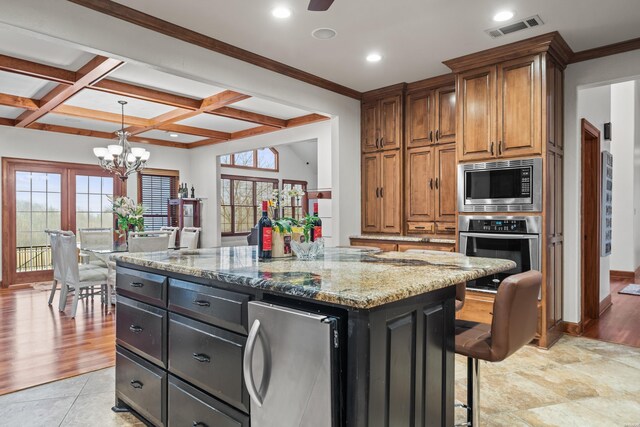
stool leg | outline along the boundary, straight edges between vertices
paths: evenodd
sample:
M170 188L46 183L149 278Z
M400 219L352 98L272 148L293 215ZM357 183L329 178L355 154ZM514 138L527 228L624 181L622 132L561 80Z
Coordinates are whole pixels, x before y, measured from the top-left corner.
M480 427L479 419L480 417L479 406L479 360L474 358L468 357L467 364L467 400L468 418L467 416L468 425L472 427Z

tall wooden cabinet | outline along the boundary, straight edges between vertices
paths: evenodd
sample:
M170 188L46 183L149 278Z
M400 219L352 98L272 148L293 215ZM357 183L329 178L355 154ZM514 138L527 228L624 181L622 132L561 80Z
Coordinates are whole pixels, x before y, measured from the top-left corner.
M405 133L406 137L405 154L405 233L409 235L418 234L447 234L455 238L456 220L456 149L455 145L456 133L456 98L453 80L450 76L408 85L406 98Z
M551 33L444 62L456 75L456 87L458 96L457 115L458 161L463 162L487 161L505 158L522 158L541 157L543 161L543 207L541 212L525 213L542 216L543 228L541 238L543 283L541 290L537 341L540 346L548 348L560 337L563 328L562 315L563 237L562 211L563 199L563 116L563 71L567 64L571 51L558 33ZM484 321L491 318L492 296L470 292L461 315L468 320ZM496 211L495 215L513 215Z
M363 98L362 109L362 141L361 145L362 155L361 163L362 181L362 231L369 233L388 233L399 234L402 229L402 165L403 159L402 152L404 83L369 93Z

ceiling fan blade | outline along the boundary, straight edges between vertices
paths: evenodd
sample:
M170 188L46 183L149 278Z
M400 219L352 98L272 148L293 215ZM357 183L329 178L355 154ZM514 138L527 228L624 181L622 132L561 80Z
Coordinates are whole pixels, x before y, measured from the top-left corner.
M334 1L335 0L310 0L308 10L313 11L327 11Z

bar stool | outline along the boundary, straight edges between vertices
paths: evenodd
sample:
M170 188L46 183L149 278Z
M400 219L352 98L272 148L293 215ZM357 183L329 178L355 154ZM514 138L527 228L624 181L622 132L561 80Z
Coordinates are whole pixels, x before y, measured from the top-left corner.
M455 353L467 356L467 405L457 405L467 409L467 423L456 425L479 426L479 360L491 362L499 362L505 359L531 341L536 336L538 313L537 307L538 297L543 276L537 271L533 270L511 276L506 279L500 284L493 306L493 316L491 325L461 320L456 320Z

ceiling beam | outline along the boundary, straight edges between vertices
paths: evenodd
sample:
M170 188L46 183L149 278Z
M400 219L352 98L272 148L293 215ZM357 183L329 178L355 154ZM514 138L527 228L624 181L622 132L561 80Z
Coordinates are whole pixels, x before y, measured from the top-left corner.
M265 115L242 110L237 109L230 107L223 107L207 112L210 114L258 124L282 128L286 127L286 122L285 120Z
M0 125L5 126L9 126L13 127L15 124L15 120L13 119L4 118L0 118Z
M76 79L74 83L70 85L59 85L42 98L39 108L34 111L28 111L22 114L16 121L16 127L27 127L52 110L89 85L103 78L123 64L123 62L119 60L100 56L96 56L76 72Z
M214 139L210 139L199 141L189 144L188 148L194 148L216 144L231 141L278 131L282 129L264 125L231 133L231 138L227 141L218 140ZM331 118L329 117L318 114L311 114L302 116L290 119L286 121L286 128L291 128L328 120Z
M45 65L22 59L4 55L0 55L0 70L15 73L46 80L56 82L60 84L70 85L74 83L76 79L76 74L75 72L56 67Z
M195 110L200 108L201 100L187 97L149 88L128 83L121 82L110 79L104 79L90 86L93 89L108 93L116 94L152 102L168 105L179 108Z
M50 112L72 117L83 118L113 123L122 123L122 114L105 112L101 111L63 104L58 106ZM128 125L145 126L151 124L151 120L149 119L125 115L124 118L124 123Z
M68 0L72 2L113 17L183 41L269 70L345 96L360 100L362 94L355 90L320 77L255 53L188 29L109 0Z
M235 91L227 90L209 97L202 100L197 110L187 110L179 108L163 114L152 119L152 124L148 126L135 126L125 129L133 135L139 134L187 119L205 112L212 111L233 103L249 98L249 96Z
M0 105L8 106L13 107L20 108L32 111L39 109L38 100L31 99L8 94L0 93Z

